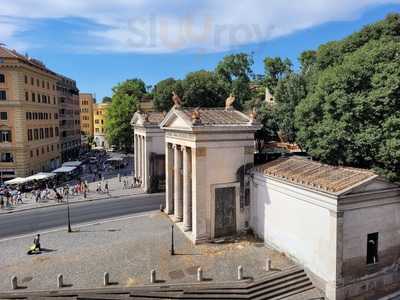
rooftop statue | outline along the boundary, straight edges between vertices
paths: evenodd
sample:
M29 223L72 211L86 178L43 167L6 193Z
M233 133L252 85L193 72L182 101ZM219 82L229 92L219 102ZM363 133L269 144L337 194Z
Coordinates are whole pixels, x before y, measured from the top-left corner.
M182 105L182 101L180 97L175 93L175 91L172 92L173 95L172 99L176 108L178 108Z
M226 99L225 104L225 110L228 110L233 108L233 106L232 106L235 101L236 97L235 99L235 96L231 93L229 97Z

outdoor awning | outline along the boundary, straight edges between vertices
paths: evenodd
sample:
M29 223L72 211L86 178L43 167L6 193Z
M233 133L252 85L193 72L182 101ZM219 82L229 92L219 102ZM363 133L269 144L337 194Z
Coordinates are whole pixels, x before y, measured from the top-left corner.
M20 184L22 184L30 180L27 180L27 178L24 178L19 177L3 182L7 185Z
M27 179L27 181L39 180L43 180L51 178L57 175L53 173L47 173L42 172L35 174L24 179Z
M62 164L62 167L78 167L83 163L80 161L68 161L70 162L66 162Z
M52 173L69 173L75 170L78 167L61 167L57 169L52 171Z
M123 158L121 157L113 157L115 158L111 158L107 159L107 162L118 161L123 161Z

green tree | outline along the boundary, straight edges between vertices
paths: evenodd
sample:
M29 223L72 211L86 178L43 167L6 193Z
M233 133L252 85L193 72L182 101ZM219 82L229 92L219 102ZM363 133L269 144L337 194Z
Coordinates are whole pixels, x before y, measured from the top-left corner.
M189 73L183 81L182 86L183 95L177 92L179 96L181 96L184 106L189 107L223 107L228 96L228 92L226 90L224 85L218 79L214 72L211 72L202 70L195 72Z
M264 102L262 102L257 108L257 115L258 120L262 123L263 127L256 132L255 136L257 148L257 152L262 152L264 147L265 143L275 140L277 140L277 133L279 129L277 120L276 119L276 112L274 107Z
M280 80L289 75L292 71L292 65L291 61L287 58L283 60L279 57L272 58L268 57L264 59L265 75L265 81L266 85L272 94L274 95L274 93L279 81Z
M280 131L281 136L284 136L284 140L291 143L294 143L296 138L295 119L295 112L296 108L300 101L304 99L307 95L306 90L306 84L302 75L301 74L291 73L286 77L280 80L275 90L275 118Z
M138 106L139 102L146 92L146 87L144 82L139 79L131 79L124 82L120 83L112 89L113 91L112 101L106 113L106 121L105 123L107 140L110 144L115 145L122 149L129 150L131 149L133 141L133 134L130 122Z
M244 53L235 54L226 56L219 62L215 70L215 72L218 78L225 86L225 90L229 92L234 94L236 98L236 102L234 104L236 108L241 109L245 103L251 99L250 80L253 73L251 68L254 63L252 56L248 54Z
M168 78L161 81L156 84L153 89L153 103L156 110L161 111L168 111L172 108L173 104L172 99L172 92L175 91L179 95L183 95L182 81L172 78Z
M398 39L400 31L400 15L388 15L385 20L369 26L343 40L323 45L318 49L316 61L317 67L315 85L304 100L300 103L295 111L298 141L314 157L330 164L341 164L361 167L374 168L391 179L400 180L400 151L399 132L400 118L399 114L400 100L400 44Z

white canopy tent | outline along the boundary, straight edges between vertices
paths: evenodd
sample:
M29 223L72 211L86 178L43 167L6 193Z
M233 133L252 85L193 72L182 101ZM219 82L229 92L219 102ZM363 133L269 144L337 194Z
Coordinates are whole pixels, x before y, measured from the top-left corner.
M66 162L62 164L62 167L78 167L83 164L82 163L81 161L68 161L70 162Z
M7 185L22 184L28 182L27 178L24 178L19 177L3 182Z
M26 181L41 180L45 180L53 177L57 175L53 173L47 173L41 172L36 174L35 174L24 179L28 180Z
M77 167L72 167L64 166L62 167L61 167L57 169L52 171L52 173L69 173L74 171Z

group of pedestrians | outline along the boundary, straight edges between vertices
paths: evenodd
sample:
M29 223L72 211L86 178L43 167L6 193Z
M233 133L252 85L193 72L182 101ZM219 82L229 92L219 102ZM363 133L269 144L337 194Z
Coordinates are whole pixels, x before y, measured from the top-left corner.
M22 195L21 191L17 190L13 190L6 188L2 189L0 189L0 207L1 209L6 208L8 208L12 206L16 206L18 204L23 204Z

